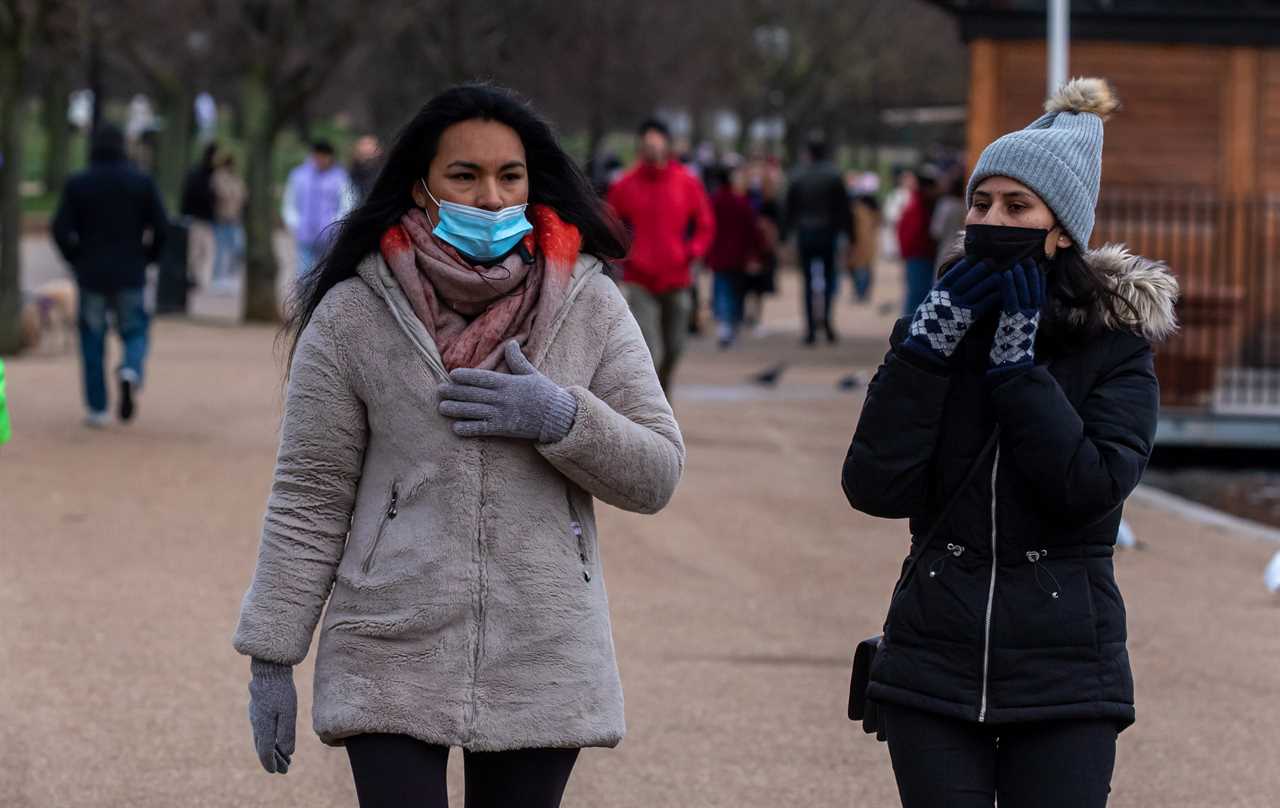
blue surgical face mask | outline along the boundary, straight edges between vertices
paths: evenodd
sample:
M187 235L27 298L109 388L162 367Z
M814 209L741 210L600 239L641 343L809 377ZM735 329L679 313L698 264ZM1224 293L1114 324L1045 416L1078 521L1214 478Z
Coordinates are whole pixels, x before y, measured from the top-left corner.
M432 232L437 237L454 247L464 255L480 262L491 261L509 254L533 227L525 215L527 205L523 204L492 211L451 202L439 202L430 192L425 180L421 180L424 189L438 208L438 220Z

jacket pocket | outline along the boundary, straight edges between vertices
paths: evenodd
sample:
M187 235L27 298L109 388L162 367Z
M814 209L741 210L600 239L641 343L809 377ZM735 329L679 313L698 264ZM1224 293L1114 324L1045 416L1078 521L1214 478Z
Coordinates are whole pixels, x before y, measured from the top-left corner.
M1076 647L1097 648L1097 616L1091 583L1084 558L1053 559L1054 547L1043 550L1027 552L1027 560L1001 567L1001 582L996 597L1003 600L999 622L1006 628L999 644L1005 647L1021 649Z
M893 600L887 622L890 636L909 641L910 637L964 644L974 644L980 642L985 610L985 599L989 567L965 553L939 549L924 552Z
M570 521L569 525L570 531L574 538L584 581L589 583L592 578L592 568L588 545L583 525L573 500L571 488L566 487L566 499Z
M395 519L398 515L399 493L398 481L393 481L385 509L377 531L362 560L361 569L363 573L368 573L371 568L377 549L391 520Z

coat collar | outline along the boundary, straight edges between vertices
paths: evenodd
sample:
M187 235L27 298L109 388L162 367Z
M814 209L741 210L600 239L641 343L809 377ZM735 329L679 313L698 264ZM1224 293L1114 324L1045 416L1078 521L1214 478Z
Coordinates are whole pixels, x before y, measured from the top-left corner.
M1129 304L1118 313L1104 307L1101 313L1105 325L1112 330L1127 330L1154 342L1161 342L1172 336L1179 329L1175 309L1180 293L1178 281L1165 263L1133 254L1122 244L1109 243L1083 253L1086 263L1110 283L1115 292ZM964 237L962 232L944 253L944 262L963 254ZM1068 318L1081 323L1085 318L1085 311L1073 311Z
M357 274L372 291L386 303L400 328L412 342L434 374L442 381L448 377L438 346L416 314L380 252L375 251L367 256L357 267ZM602 262L596 257L583 253L578 256L570 278L568 294L556 315L541 354L529 358L536 365L540 365L577 296L590 280L603 270Z

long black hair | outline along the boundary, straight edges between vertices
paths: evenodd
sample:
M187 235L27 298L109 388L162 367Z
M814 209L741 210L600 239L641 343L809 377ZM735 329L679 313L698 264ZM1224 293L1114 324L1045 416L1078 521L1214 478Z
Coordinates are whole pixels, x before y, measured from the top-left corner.
M410 189L427 171L436 154L441 134L452 125L475 119L502 123L517 132L526 153L530 204L545 204L581 232L583 252L604 259L621 259L627 252L627 238L621 224L602 202L573 160L562 150L549 123L512 90L489 84L465 84L448 89L430 100L399 132L365 200L338 224L334 241L314 268L300 282L291 301L283 333L288 337L290 361L299 337L327 292L340 282L355 275L359 262L379 248L381 236L415 205Z

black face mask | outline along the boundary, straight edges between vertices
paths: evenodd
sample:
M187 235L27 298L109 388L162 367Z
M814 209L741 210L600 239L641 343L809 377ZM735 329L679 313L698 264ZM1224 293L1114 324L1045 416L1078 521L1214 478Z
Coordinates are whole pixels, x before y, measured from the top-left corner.
M1043 249L1050 231L1046 229L974 224L966 225L964 250L966 257L972 260L984 260L988 262L992 271L1003 272L1025 258L1030 258L1043 268L1048 260Z

